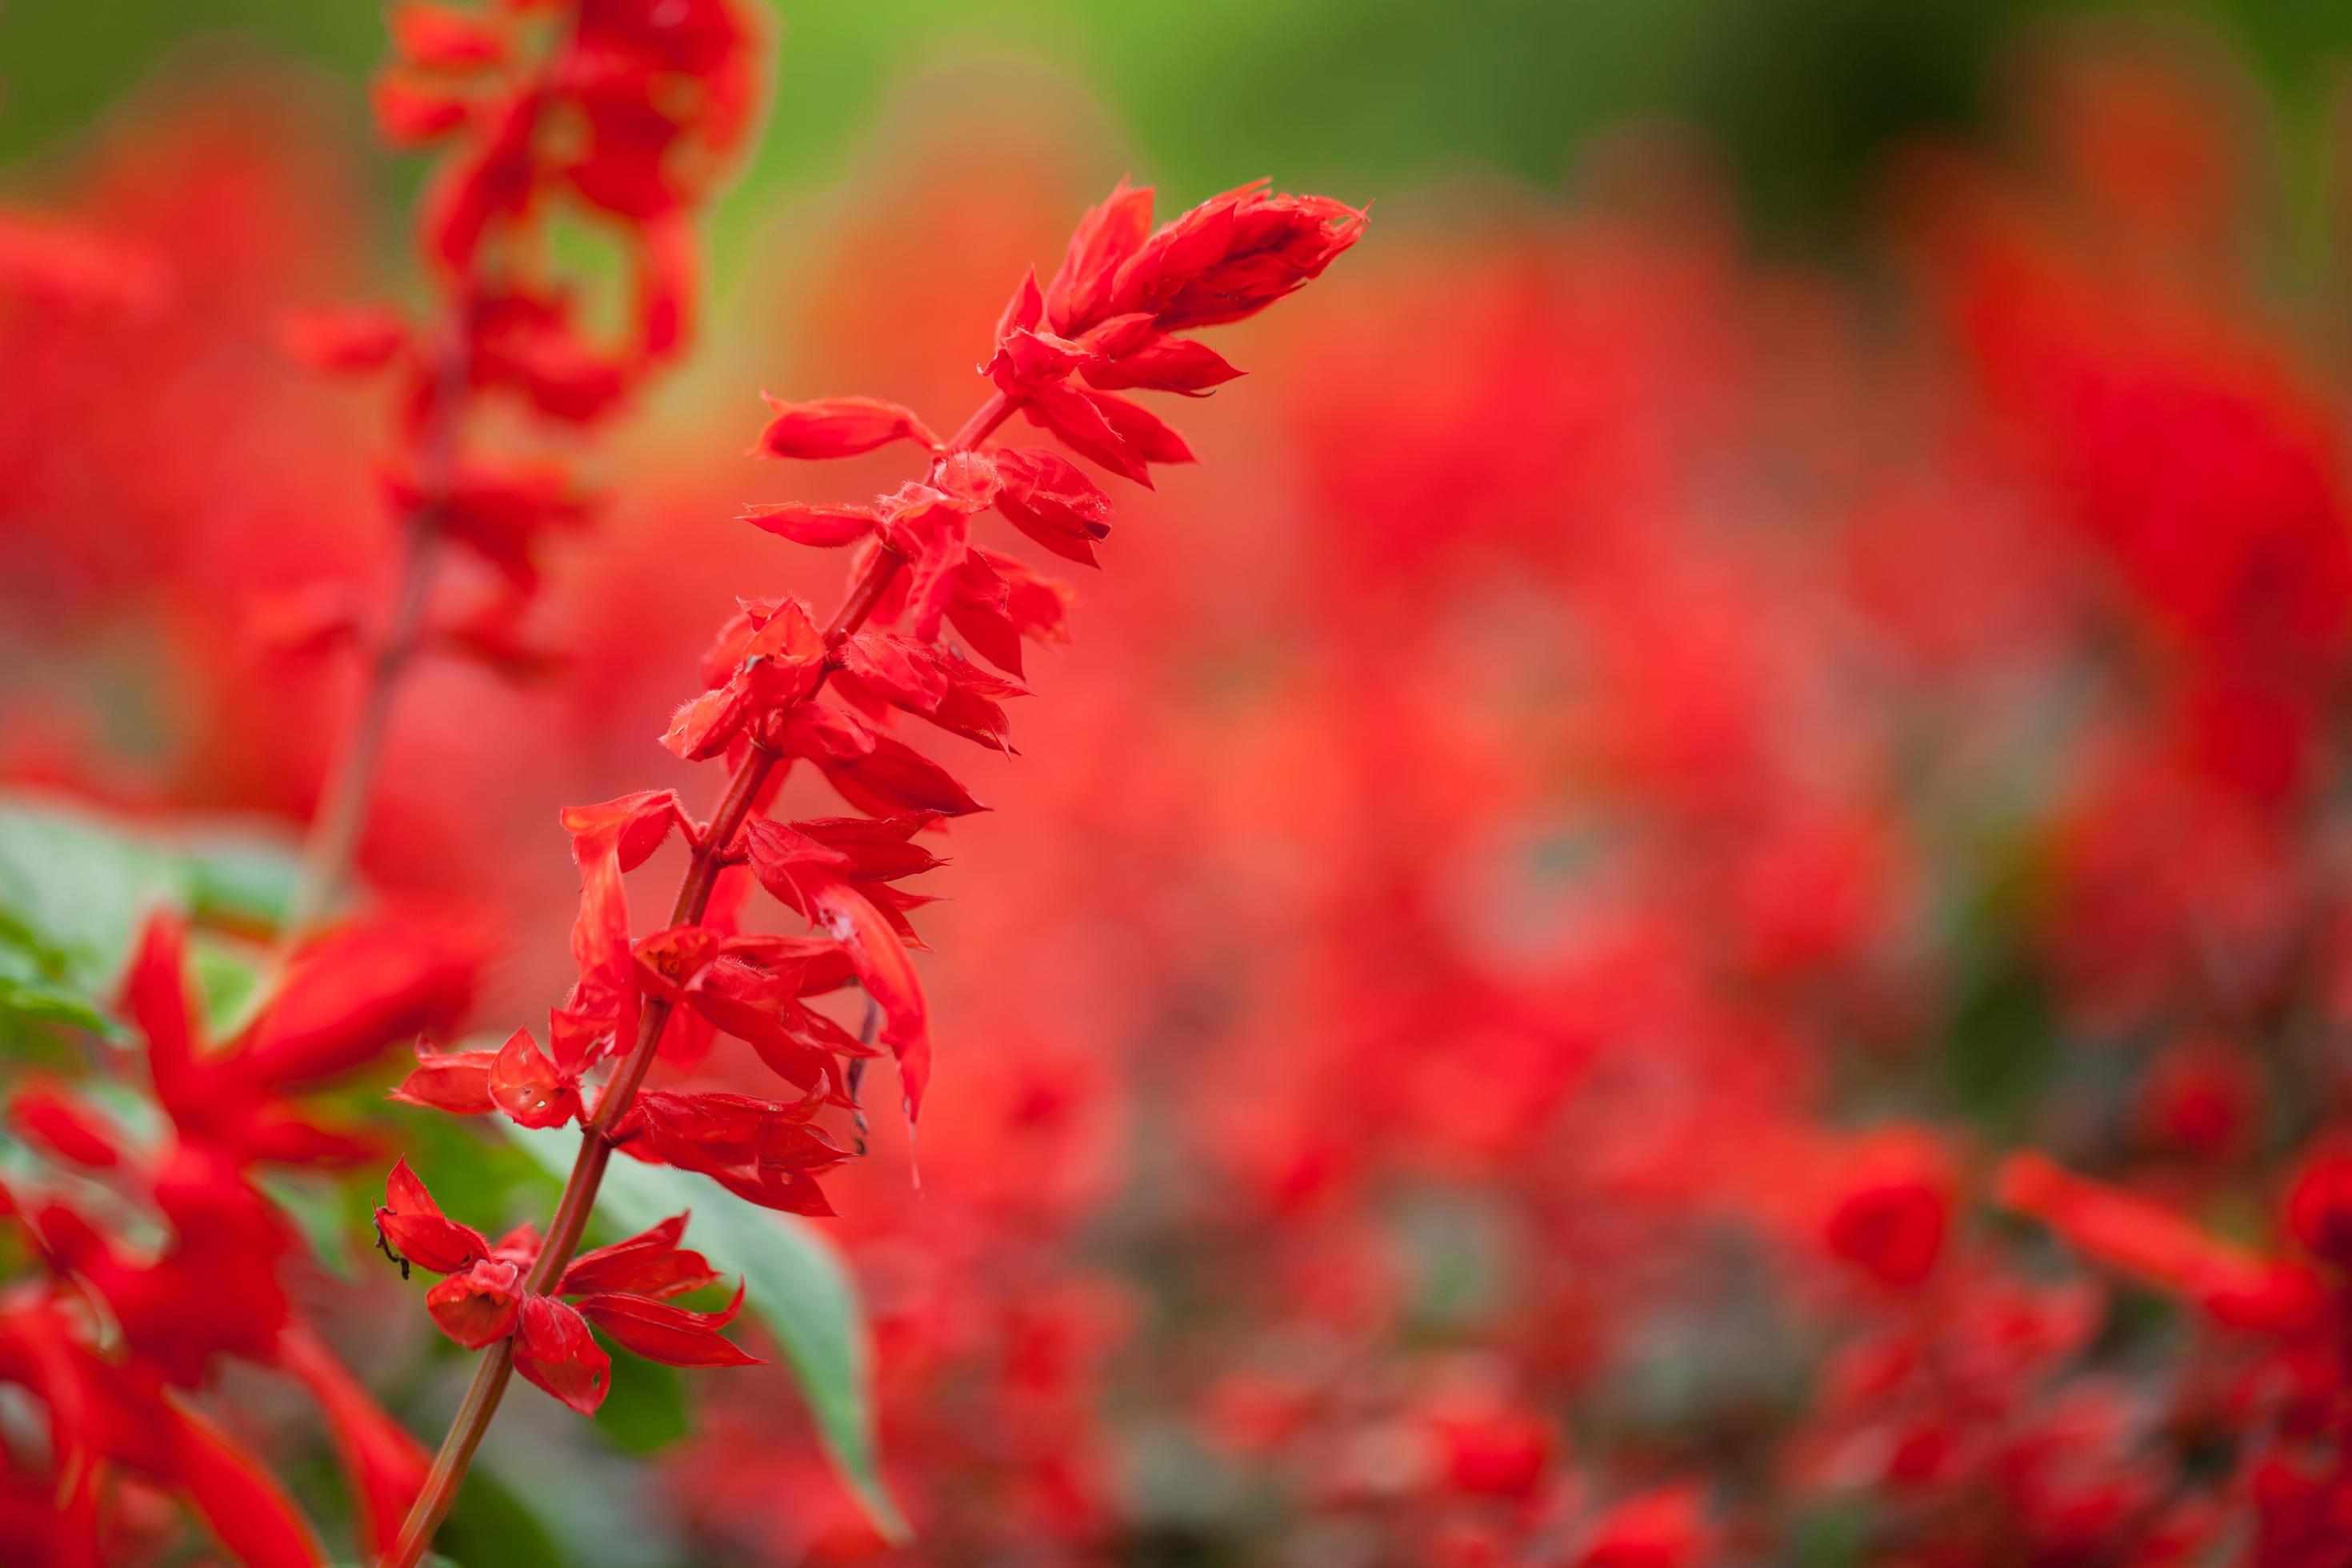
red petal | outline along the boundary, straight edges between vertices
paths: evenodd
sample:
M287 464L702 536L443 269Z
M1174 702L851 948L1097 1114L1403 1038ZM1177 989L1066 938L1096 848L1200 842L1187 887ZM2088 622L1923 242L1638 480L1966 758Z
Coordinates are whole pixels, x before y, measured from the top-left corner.
M383 921L340 931L308 942L296 953L274 998L247 1032L234 1057L242 1077L257 1085L285 1090L325 1083L369 1064L393 1045L451 1029L470 1006L483 954L477 942L443 923Z
M515 1367L529 1380L581 1414L593 1415L609 1390L610 1360L595 1342L581 1314L565 1302L534 1295L522 1303L515 1348Z
M420 1445L384 1411L337 1358L305 1325L289 1323L278 1341L279 1363L304 1384L322 1413L357 1504L362 1537L372 1553L379 1556L392 1550L409 1509L422 1490L428 1473L428 1458Z
M592 1322L625 1349L645 1358L673 1366L721 1366L759 1364L761 1361L716 1331L739 1315L744 1295L741 1284L728 1308L718 1313L698 1313L632 1294L594 1294L579 1300L579 1310Z
M580 1255L564 1272L557 1290L563 1296L619 1291L663 1299L717 1281L719 1276L699 1252L678 1247L688 1216L681 1213L635 1237Z
M159 912L149 921L125 978L124 1006L146 1041L150 1068L157 1097L176 1120L194 1108L196 1086L195 1034L185 980L184 928L175 917Z
M380 77L371 87L370 97L379 134L394 146L416 146L436 141L466 124L473 113L473 102L467 96L418 81L398 73Z
M891 736L877 735L872 752L866 756L838 761L819 760L819 764L834 786L852 805L885 817L912 812L957 816L986 809L941 767Z
M633 950L637 970L648 992L673 1002L680 1000L684 990L718 954L720 940L719 933L701 926L688 925L668 928L639 940Z
M994 341L1001 343L1015 331L1034 329L1041 324L1045 311L1044 300L1034 266L1025 275L1004 308L997 324Z
M202 1416L168 1399L162 1401L176 1479L223 1546L247 1568L319 1568L328 1561L310 1526L256 1458Z
M844 547L871 535L879 523L879 514L871 508L854 506L818 506L787 502L753 506L741 514L741 520L801 545L822 548Z
M762 434L757 451L770 457L816 459L854 456L900 439L911 439L929 448L939 442L912 412L900 405L874 398L851 396L793 403L766 398L775 416Z
M910 960L887 918L866 897L846 883L834 879L814 889L810 917L845 945L862 984L882 1010L886 1019L879 1037L898 1056L910 1119L918 1112L928 1074L929 1053L927 1005Z
M685 761L701 761L723 752L740 732L750 710L747 689L739 679L680 705L661 738L662 744Z
M489 1088L490 1070L498 1053L486 1051L419 1055L417 1065L389 1097L394 1100L460 1115L487 1115L497 1109Z

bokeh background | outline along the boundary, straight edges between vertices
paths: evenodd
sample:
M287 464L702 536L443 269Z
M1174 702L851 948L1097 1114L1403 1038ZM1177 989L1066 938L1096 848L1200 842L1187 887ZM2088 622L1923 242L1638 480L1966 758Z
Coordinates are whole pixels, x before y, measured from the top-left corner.
M2190 1321L2153 1295L2115 1291L1990 1201L1994 1162L2038 1147L2268 1247L2284 1174L2346 1100L2343 680L2352 651L2352 508L2343 453L2351 10L2305 0L2152 7L1906 0L1661 0L1654 4L889 4L780 8L765 133L717 212L705 340L592 464L615 499L555 560L537 633L566 662L533 684L436 666L404 697L364 863L384 896L436 901L498 937L479 1022L502 1034L561 991L573 879L555 808L693 777L653 743L734 594L834 594L835 567L729 521L746 500L852 498L897 473L749 464L757 398L868 391L950 418L1008 287L1122 171L1161 186L1164 213L1255 175L1375 205L1371 236L1308 295L1231 336L1248 377L1176 418L1204 460L1132 504L1013 724L1024 756L959 766L995 812L960 826L927 934L942 1058L919 1150L884 1116L831 1221L872 1314L884 1466L919 1542L887 1548L829 1470L782 1378L630 1371L595 1426L520 1397L499 1425L447 1546L465 1563L1973 1564L2236 1562L2259 1512ZM256 607L307 582L376 580L391 543L370 483L383 410L304 378L273 347L284 308L415 292L404 228L421 163L373 144L363 89L384 45L373 10L297 0L14 0L0 8L0 199L67 211L161 256L176 281L160 316L111 324L0 316L0 776L150 825L197 814L290 837L313 800L350 672L261 646ZM436 1431L464 1367L361 1246L366 1173L327 1194L315 1309L381 1398L417 1432ZM478 1207L530 1211L546 1189L465 1131L373 1107L381 1081L349 1093ZM306 1416L235 1383L243 1419L323 1520L348 1514Z

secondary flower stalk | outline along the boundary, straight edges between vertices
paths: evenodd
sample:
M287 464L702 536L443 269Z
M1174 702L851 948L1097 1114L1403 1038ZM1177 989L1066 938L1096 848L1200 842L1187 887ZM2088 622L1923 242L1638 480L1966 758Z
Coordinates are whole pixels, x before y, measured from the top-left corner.
M511 678L530 674L550 662L520 632L537 584L543 540L586 521L593 496L573 472L544 457L495 450L476 412L504 402L541 426L590 427L611 420L687 341L697 265L692 223L750 126L756 34L736 0L547 0L481 9L406 0L389 14L395 59L375 86L378 129L394 145L439 145L445 153L420 215L417 240L436 294L432 321L414 326L388 309L305 311L287 321L285 343L292 356L325 375L394 375L398 384L383 499L400 532L398 563L383 621L370 632L340 596L310 593L289 622L303 645L367 644L355 710L334 755L308 842L289 929L305 930L333 904L356 854L398 685L419 654L444 652L476 659ZM612 232L628 262L626 325L614 341L600 342L586 328L577 282L545 267L547 229L567 209ZM466 561L481 570L468 606L443 608L439 590Z

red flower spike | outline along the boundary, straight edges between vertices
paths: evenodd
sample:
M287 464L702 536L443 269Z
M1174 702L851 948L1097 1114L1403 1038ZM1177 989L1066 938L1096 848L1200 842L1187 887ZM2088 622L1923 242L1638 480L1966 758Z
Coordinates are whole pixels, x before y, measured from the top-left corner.
M819 459L856 456L898 440L912 440L928 448L938 446L937 439L913 413L898 405L869 397L847 396L790 404L767 395L766 400L774 416L762 433L755 453L772 458Z
M451 1274L488 1255L489 1242L476 1229L446 1218L403 1157L397 1162L386 1179L386 1203L374 1211L375 1225L384 1242L407 1260L436 1273Z
M689 1217L682 1212L630 1238L582 1254L565 1269L559 1285L560 1295L625 1293L662 1300L716 1282L719 1277L699 1252L678 1247Z
M508 1336L515 1328L523 1289L523 1267L506 1258L484 1258L467 1268L449 1274L426 1291L427 1310L446 1335L462 1347L478 1350Z
M525 1378L582 1415L594 1415L610 1388L610 1358L594 1342L584 1319L570 1304L550 1298L532 1295L523 1300L515 1334L515 1366Z
M680 1367L759 1365L761 1361L717 1331L739 1316L744 1297L740 1283L728 1308L714 1313L695 1312L631 1294L589 1294L579 1300L578 1309L588 1321L626 1350L652 1361Z
M562 1071L540 1048L528 1029L518 1028L496 1055L489 1075L488 1089L492 1100L518 1125L533 1130L562 1126L581 1116L582 1108L578 1073Z
M419 1054L416 1066L389 1097L397 1101L460 1115L485 1115L499 1109L490 1090L490 1073L499 1053L489 1051Z

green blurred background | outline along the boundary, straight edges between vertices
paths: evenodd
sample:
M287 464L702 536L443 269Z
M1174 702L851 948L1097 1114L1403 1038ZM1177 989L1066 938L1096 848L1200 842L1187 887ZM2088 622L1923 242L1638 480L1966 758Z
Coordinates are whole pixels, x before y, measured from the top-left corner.
M879 119L891 84L914 67L995 57L1043 60L1099 92L1148 173L1182 198L1277 170L1287 185L1373 195L1466 167L1499 169L1542 185L1555 184L1567 154L1593 129L1640 116L1704 126L1727 149L1758 226L1783 238L1835 232L1885 143L1922 129L1965 124L1983 110L2004 40L2034 23L2121 10L2219 36L2270 89L2296 163L2312 169L2352 29L2345 0L2191 0L2126 6L2063 0L864 0L814 5L774 0L785 21L782 89L741 204L834 178ZM380 9L365 0L0 0L0 166L18 166L71 141L149 74L197 50L257 49L300 59L343 84L364 78L383 48Z

